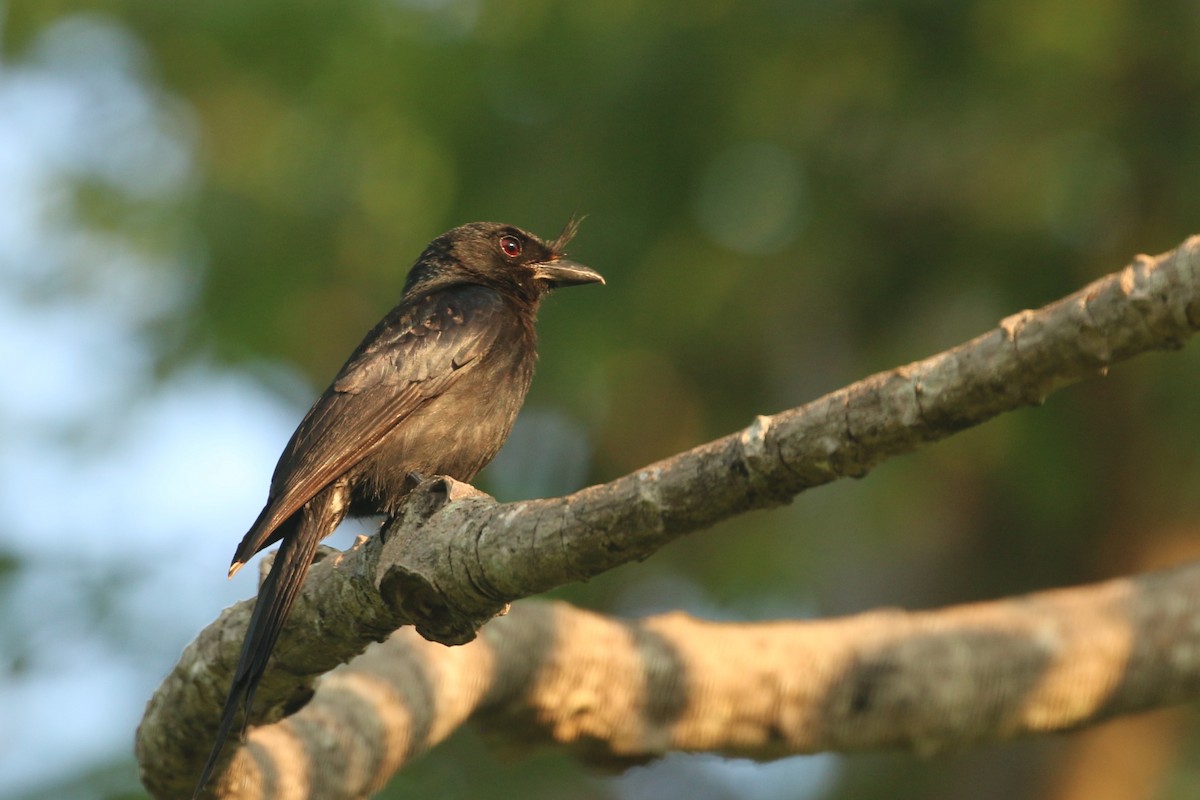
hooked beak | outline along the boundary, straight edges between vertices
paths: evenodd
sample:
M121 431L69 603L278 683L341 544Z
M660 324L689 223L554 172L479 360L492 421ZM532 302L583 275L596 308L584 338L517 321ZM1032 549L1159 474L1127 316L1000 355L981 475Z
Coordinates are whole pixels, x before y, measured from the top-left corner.
M605 284L604 278L595 270L579 263L561 258L549 261L533 264L534 277L547 283L553 288L591 283Z

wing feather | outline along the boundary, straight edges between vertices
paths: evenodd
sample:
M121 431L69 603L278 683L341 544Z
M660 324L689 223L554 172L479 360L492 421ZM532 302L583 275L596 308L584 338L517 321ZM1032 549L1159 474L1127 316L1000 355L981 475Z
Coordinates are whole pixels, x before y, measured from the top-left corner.
M479 286L465 286L434 293L412 305L401 305L371 331L301 422L276 466L267 506L239 546L234 559L234 568L279 538L273 535L280 524L326 487L371 453L394 427L427 402L441 394L492 347L501 329L497 317L505 312L503 299L493 290Z

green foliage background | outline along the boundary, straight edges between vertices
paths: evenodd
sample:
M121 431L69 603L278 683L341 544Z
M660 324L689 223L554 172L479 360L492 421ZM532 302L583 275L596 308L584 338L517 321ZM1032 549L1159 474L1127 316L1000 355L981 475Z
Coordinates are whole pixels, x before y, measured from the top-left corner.
M574 212L588 214L571 254L605 273L609 286L556 296L542 313L542 362L528 406L543 422L506 452L484 483L504 499L556 493L619 475L890 366L918 359L982 332L1008 314L1055 299L1144 252L1164 251L1200 228L1200 4L1183 0L1011 0L1004 2L709 0L576 3L547 0L265 0L193 3L43 0L8 4L2 45L13 59L50 24L80 13L125 27L144 81L161 93L173 126L194 149L197 177L177 196L145 200L84 182L73 188L91 223L161 255L194 287L181 313L148 329L163 382L199 361L254 372L303 405L398 294L407 266L432 236L462 221L497 218L552 236ZM597 609L634 613L678 607L728 618L842 614L884 605L927 607L1098 579L1194 555L1200 507L1200 355L1191 350L1141 359L1026 410L879 469L866 480L818 490L788 508L735 520L560 596ZM1078 739L1060 737L921 761L897 754L847 757L816 797L1067 797L1072 771L1088 753ZM620 790L552 754L505 763L467 732L399 778L391 797L613 797ZM1136 780L1126 797L1185 798L1196 792L1194 715L1177 715L1161 741L1162 769ZM680 796L758 796L731 789L699 788L679 778ZM302 392L280 378L272 361L298 369L313 385ZM537 468L546 458L587 465L573 473Z

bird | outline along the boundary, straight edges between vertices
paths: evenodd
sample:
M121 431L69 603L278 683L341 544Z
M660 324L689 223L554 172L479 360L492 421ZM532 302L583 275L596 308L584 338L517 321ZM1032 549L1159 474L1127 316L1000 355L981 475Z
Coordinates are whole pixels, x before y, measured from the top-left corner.
M283 624L301 589L320 542L346 517L393 516L410 490L424 478L442 474L468 483L497 453L507 438L531 383L537 354L535 320L541 300L554 288L605 282L598 271L564 257L566 245L576 233L578 220L574 219L550 242L512 225L480 221L453 228L432 240L409 270L400 301L365 337L301 421L275 466L265 506L236 549L228 574L231 578L254 554L278 542L278 552L258 594L221 715L217 735L192 797L198 798L212 776L240 708L246 717Z

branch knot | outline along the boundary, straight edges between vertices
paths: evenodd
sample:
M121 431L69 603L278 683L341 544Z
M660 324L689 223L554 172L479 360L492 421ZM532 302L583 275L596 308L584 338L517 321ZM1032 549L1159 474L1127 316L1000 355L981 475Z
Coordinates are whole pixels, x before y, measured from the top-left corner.
M461 578L479 570L472 562L475 551L474 542L478 534L471 526L472 515L454 514L456 505L496 504L491 497L469 485L446 476L438 476L422 482L413 490L395 516L384 524L375 581L381 595L400 617L411 622L423 638L449 645L462 644L472 640L482 625L505 610L506 605L473 590L473 581Z

